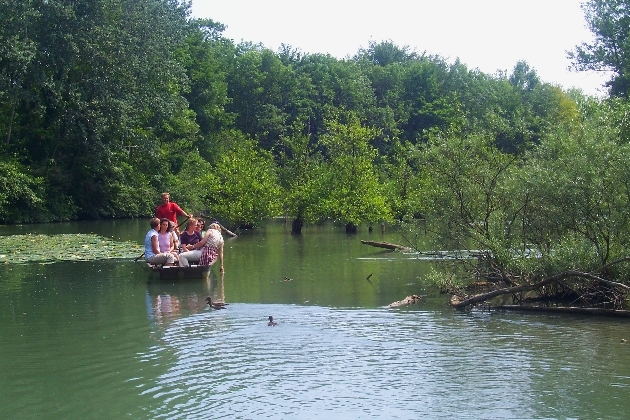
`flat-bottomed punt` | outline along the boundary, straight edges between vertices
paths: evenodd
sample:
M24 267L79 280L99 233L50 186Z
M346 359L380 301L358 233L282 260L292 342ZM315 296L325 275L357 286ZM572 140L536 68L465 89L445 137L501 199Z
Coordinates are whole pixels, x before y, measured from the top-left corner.
M160 279L165 280L188 279L202 279L207 277L210 271L211 267L207 266L192 265L188 267L155 265L147 263L147 265L153 273L159 274Z

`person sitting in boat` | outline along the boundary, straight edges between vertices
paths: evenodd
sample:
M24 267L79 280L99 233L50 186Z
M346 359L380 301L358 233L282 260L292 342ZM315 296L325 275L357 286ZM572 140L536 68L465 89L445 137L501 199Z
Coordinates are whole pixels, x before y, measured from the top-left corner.
M179 250L181 242L180 241L180 235L177 226L173 222L169 220L169 232L171 235L173 239L174 244L174 248L175 250Z
M166 266L170 266L174 265L175 259L175 255L170 252L161 252L159 244L159 234L156 228L160 227L161 223L159 218L152 218L150 222L151 229L147 233L145 237L145 261L150 264L158 265L161 264Z
M199 261L199 266L212 266L216 261L218 259L220 263L220 271L224 273L223 256L223 252L224 240L221 231L221 226L217 221L211 223L202 240L193 246L194 251L195 250L201 249L201 255Z
M182 209L175 203L170 201L170 195L167 191L161 194L162 204L156 208L156 217L161 219L165 218L173 222L177 226L178 224L177 219L177 215L184 216L187 218L192 218L194 215L187 213Z
M199 232L201 237L203 237L205 233L205 222L203 219L199 218L198 220L197 218L197 225L195 229L195 230Z
M161 218L160 222L158 234L158 241L159 249L161 253L171 253L177 260L177 254L172 234L171 233L169 220L165 218Z
M192 246L201 241L202 237L201 231L199 229L200 225L198 220L194 218L190 218L186 223L186 229L181 233L180 238L182 248L184 252L192 250Z
M182 246L182 251L179 255L179 260L180 266L188 267L190 262L198 262L201 256L201 250L194 250L193 246L202 240L201 232L198 229L199 225L197 220L191 217L186 224L186 230L182 232L180 238Z

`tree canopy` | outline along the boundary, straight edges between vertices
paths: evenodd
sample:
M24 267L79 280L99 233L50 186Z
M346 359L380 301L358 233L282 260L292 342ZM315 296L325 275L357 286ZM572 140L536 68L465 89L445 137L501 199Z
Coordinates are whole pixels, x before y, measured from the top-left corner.
M588 26L594 37L592 44L584 42L568 54L576 70L612 71L614 75L607 85L610 89L610 94L627 97L630 92L630 0L590 0L582 5Z
M477 169L474 156L464 153L468 141L482 142L486 151L496 148L494 157L506 155L518 163L560 130L569 133L588 119L601 117L600 103L591 104L581 95L544 82L525 61L515 63L512 73L485 74L464 64L385 41L369 41L368 47L343 60L324 54L309 54L285 44L276 52L252 42L237 43L223 36L225 25L214 20L190 18L190 2L168 0L72 1L0 1L0 160L0 220L5 223L151 216L161 191L170 190L174 199L191 211L221 217L227 224L255 226L269 217L284 215L296 221L294 226L331 219L350 227L426 216L433 211L424 189L438 188L440 176L424 160L426 150L443 150L444 157L454 153ZM582 46L575 57L587 68L613 49L605 36L614 37L618 58L605 63L618 63L627 47L622 39L624 2L591 1L584 8L594 31L612 26L593 47ZM621 112L616 113L622 128L627 126Z

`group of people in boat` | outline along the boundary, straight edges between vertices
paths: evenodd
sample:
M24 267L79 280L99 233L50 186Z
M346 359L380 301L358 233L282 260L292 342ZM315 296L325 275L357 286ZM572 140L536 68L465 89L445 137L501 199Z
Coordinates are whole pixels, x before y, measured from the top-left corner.
M211 266L218 260L220 264L220 271L224 272L223 259L223 250L224 240L221 232L222 226L216 221L212 221L205 232L205 220L194 218L192 214L187 213L175 203L170 201L170 194L166 192L162 194L162 204L156 208L155 217L150 220L150 228L145 237L145 262L155 265L189 267L191 263L203 266ZM177 216L186 216L186 229L180 233L177 221Z

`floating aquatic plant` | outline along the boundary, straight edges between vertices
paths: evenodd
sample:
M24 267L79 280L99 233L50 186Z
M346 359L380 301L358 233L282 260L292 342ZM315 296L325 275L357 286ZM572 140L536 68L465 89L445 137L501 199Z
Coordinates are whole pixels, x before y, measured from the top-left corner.
M137 243L126 241L117 241L93 234L64 234L52 235L29 234L23 235L0 236L0 263L13 263L17 264L31 262L45 263L59 261L87 261L107 259L124 259L137 257L142 251L142 247Z

